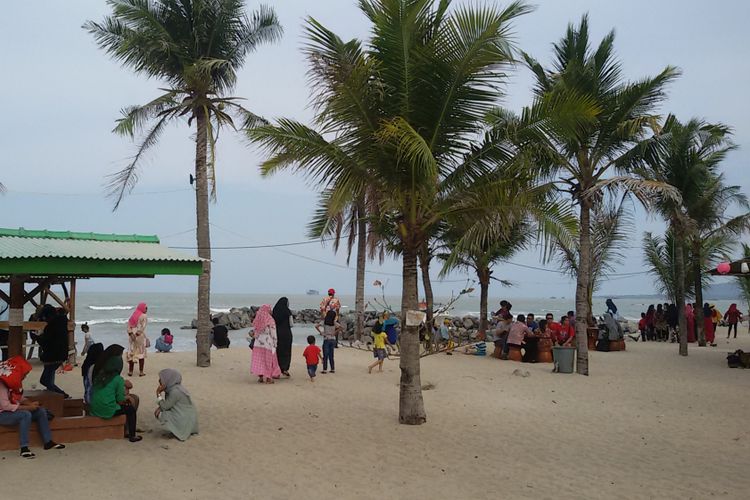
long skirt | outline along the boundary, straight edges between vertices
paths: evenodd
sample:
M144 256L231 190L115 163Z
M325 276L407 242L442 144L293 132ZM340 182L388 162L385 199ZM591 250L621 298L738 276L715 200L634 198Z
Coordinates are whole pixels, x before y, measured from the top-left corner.
M259 347L256 346L252 351L251 369L251 373L257 376L261 376L273 378L278 378L281 376L281 372L276 354L272 351L268 349Z
M688 333L687 337L689 343L692 343L696 341L695 321L694 318L688 317L687 320L687 327Z
M277 328L278 344L276 353L279 366L282 371L288 371L290 367L291 362L293 337L292 336L291 328L287 326Z
M715 333L713 323L711 318L704 318L704 324L705 336L706 340L709 344L713 344L715 340Z

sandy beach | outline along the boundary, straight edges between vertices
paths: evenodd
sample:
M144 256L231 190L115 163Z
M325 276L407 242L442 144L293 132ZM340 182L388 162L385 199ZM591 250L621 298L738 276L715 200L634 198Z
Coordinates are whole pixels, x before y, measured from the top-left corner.
M197 498L471 498L673 498L744 497L750 486L748 449L750 402L746 396L750 371L726 368L725 353L740 347L750 351L750 340L744 331L740 340L714 348L690 347L690 357L681 359L674 344L628 342L626 352L591 353L591 377L551 373L551 365L526 364L460 355L437 355L422 360L423 383L435 386L424 394L429 423L417 428L397 424L398 361L386 361L384 373L368 375L365 368L372 358L369 353L345 348L336 350L337 374L320 375L313 385L306 379L301 350L295 346L291 379L261 386L249 373L249 349L240 347L213 353L213 366L207 370L194 367L194 353L151 354L147 361L147 377L132 379L142 400L138 426L145 430L143 442L132 444L122 440L70 444L64 451L39 451L36 460L23 460L10 451L0 453L4 497L42 497L54 484L57 498ZM151 412L159 368L178 368L200 411L201 434L184 443L163 437ZM74 372L58 377L58 384L73 395L80 395L80 377ZM27 382L27 388L40 374L37 364ZM529 374L525 377L512 374L516 369Z

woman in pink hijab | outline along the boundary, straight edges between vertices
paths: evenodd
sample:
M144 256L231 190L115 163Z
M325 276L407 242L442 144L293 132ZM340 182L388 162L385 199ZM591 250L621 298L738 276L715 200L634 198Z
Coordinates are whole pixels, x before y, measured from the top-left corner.
M276 352L278 342L275 322L272 316L272 310L270 304L265 304L260 307L255 316L253 323L254 330L253 335L255 340L252 351L251 372L259 377L258 381L262 383L274 383L273 379L277 379L281 377L281 372Z
M144 367L146 355L147 341L146 333L147 319L147 304L142 302L138 304L135 311L128 320L127 331L129 338L129 346L126 355L129 368L128 372L128 376L133 376L134 365L137 359L139 366L139 376L145 376Z

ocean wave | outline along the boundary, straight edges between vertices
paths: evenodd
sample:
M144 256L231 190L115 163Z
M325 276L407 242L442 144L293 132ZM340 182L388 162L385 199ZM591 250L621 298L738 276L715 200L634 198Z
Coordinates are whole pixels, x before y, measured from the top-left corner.
M76 324L80 324L87 323L89 326L101 324L118 324L123 325L127 323L129 318L108 318L106 319L99 319L84 321L76 321ZM171 319L167 318L148 318L148 323L180 323L180 320Z
M87 309L103 311L114 310L129 310L134 308L134 306L123 306L119 305L111 306L96 306L90 305Z
M221 307L213 308L213 307L209 310L213 313L229 313L231 309L232 308L226 307Z

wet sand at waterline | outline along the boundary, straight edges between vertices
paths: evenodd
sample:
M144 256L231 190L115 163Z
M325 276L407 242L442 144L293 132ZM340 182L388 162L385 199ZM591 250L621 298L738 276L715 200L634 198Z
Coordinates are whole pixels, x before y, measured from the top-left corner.
M720 333L718 348L691 347L689 358L678 357L676 344L628 342L626 352L590 353L591 377L551 373L551 365L534 365L454 354L431 356L422 361L422 383L435 386L423 393L429 422L416 428L397 424L399 361L385 361L385 373L368 375L365 367L373 360L370 353L344 348L336 350L337 374L319 374L314 385L308 381L300 348L294 346L292 379L262 386L249 373L250 352L245 346L214 352L212 368L195 368L193 352L148 355L146 377L132 379L142 400L138 426L146 431L142 442L133 444L120 440L71 444L63 451L38 451L36 460L22 460L15 451L0 452L3 498L50 496L53 487L56 499L135 498L185 499L212 498L242 499L331 498L548 498L553 499L746 497L750 489L749 370L726 368L726 351L742 348L750 352L750 337L745 331L728 345ZM178 368L199 409L201 434L184 443L162 437L152 414L158 370L165 367ZM81 394L78 370L58 377L58 385L77 397ZM38 381L40 369L37 363L26 384ZM513 375L517 368L530 376Z

